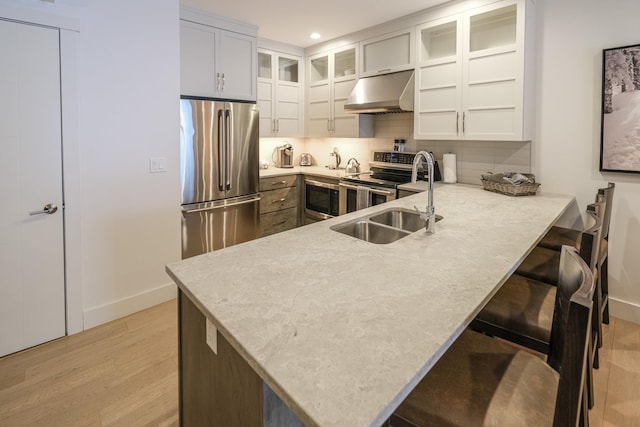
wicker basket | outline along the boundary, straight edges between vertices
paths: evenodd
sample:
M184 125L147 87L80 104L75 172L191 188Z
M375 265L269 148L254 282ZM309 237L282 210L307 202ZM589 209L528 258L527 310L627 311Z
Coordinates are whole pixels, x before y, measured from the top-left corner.
M483 174L481 180L485 190L511 196L524 196L535 195L541 183L532 183L519 185L515 185L507 182L501 181L503 174ZM526 176L533 177L533 175L527 174L522 174Z

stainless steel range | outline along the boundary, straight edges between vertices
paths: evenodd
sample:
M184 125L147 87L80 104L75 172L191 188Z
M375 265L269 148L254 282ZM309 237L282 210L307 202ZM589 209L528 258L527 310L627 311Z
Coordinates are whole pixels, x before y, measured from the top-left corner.
M340 182L339 198L340 214L348 213L371 206L378 205L396 199L398 193L397 189L400 184L410 183L412 166L416 153L391 151L377 151L372 153L372 161L370 161L370 172L345 176ZM442 180L436 162L434 176L436 181ZM421 167L418 171L418 178L424 181L426 172Z

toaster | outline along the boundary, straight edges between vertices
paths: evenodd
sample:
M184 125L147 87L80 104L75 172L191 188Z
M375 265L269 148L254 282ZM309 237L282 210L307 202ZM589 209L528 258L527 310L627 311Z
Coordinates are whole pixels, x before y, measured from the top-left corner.
M300 158L300 166L311 166L312 164L312 158L310 153L301 153Z

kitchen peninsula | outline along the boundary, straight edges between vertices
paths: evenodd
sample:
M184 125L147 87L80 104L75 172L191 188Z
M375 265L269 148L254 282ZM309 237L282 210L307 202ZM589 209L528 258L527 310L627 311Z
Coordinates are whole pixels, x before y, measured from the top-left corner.
M421 230L387 245L374 244L330 230L332 226L394 207L425 208L427 192L171 264L166 269L178 285L180 298L180 332L181 418L183 425L194 425L198 417L223 416L220 425L262 425L263 413L263 382L276 393L306 426L377 426L383 423L486 303L550 227L570 206L576 211L574 197L541 193L533 197L510 197L488 192L475 185L442 185L435 189L436 213L443 216L432 236ZM215 406L222 410L193 415Z

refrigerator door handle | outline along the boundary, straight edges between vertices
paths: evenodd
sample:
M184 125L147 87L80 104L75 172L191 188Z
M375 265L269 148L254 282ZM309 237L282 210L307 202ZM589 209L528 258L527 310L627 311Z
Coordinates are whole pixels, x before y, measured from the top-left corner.
M190 214L200 212L211 211L233 207L237 206L252 203L256 203L262 199L258 196L251 198L229 203L224 203L212 206L207 206L198 208L183 210L183 214Z
M226 109L226 136L225 138L227 146L226 149L226 190L232 190L231 182L232 170L233 161L232 161L234 154L233 149L235 141L234 142L233 136L234 132L233 131L234 127L233 118L233 111L230 109Z
M226 179L226 172L224 168L226 164L224 160L226 157L225 136L225 122L223 118L223 110L218 110L217 115L217 123L218 133L217 137L218 159L218 186L220 191L226 190L223 184Z

